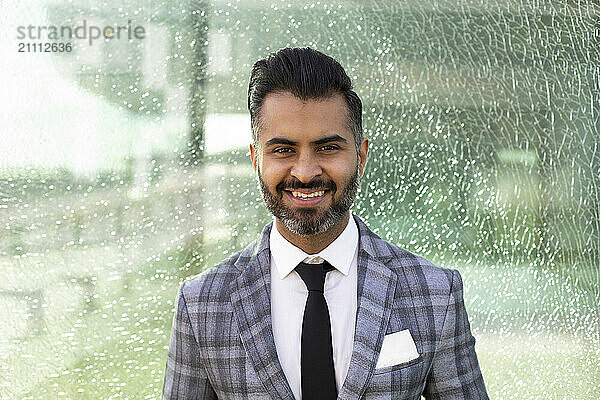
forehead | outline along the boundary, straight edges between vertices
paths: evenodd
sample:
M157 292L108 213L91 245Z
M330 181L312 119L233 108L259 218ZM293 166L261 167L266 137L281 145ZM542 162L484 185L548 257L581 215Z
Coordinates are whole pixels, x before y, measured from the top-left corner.
M343 95L339 94L324 98L303 100L288 92L269 93L263 102L260 115L259 142L263 142L274 136L289 136L296 140L307 139L314 139L323 135L337 134L349 140L353 140L353 135L349 128L348 107Z

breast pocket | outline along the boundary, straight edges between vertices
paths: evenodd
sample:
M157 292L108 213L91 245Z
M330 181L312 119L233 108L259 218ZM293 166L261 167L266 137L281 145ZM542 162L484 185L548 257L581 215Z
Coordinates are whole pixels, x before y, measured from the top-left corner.
M418 357L412 360L402 363L382 368L376 369L375 370L374 374L376 375L383 374L395 371L396 370L400 370L414 365L419 363L424 360L423 359L423 355L419 355Z
M364 396L364 399L379 400L389 399L398 400L406 400L410 399L419 400L424 389L427 370L427 365L422 354L417 358L407 362L378 369L375 370L370 383Z

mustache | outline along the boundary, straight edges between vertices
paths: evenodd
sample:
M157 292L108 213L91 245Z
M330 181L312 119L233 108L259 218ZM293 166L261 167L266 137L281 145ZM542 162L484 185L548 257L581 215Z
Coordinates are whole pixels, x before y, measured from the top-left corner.
M337 187L333 181L326 181L320 178L316 178L307 183L302 182L297 179L293 179L281 182L276 187L277 192L282 192L283 190L306 189L318 189L331 190L335 191Z

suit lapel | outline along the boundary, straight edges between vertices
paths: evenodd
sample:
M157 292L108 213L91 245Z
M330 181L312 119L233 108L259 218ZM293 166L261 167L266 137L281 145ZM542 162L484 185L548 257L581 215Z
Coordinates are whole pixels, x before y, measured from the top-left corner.
M273 399L285 399L294 400L293 394L286 379L277 355L272 328L270 300L270 257L268 242L271 224L269 224L263 232L260 242L257 246L256 251L240 258L239 266L242 270L240 275L230 285L231 300L234 314L240 332L240 336L247 354L252 365L259 378Z
M393 302L397 276L379 260L391 254L386 254L387 248L382 247L383 241L368 229L359 218L355 217L359 230L358 278L357 287L357 315L353 351L347 376L338 396L338 399L357 399L363 395L370 381L376 365L389 320Z

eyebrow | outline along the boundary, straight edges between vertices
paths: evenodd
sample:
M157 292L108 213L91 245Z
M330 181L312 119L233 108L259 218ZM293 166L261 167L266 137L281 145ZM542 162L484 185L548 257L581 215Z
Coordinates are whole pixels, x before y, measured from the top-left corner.
M314 145L318 145L333 142L338 142L346 144L349 142L341 136L336 134L336 135L327 136L317 140L310 143ZM265 148L277 144L282 144L294 146L299 143L285 138L279 137L275 137L268 140L265 144Z

